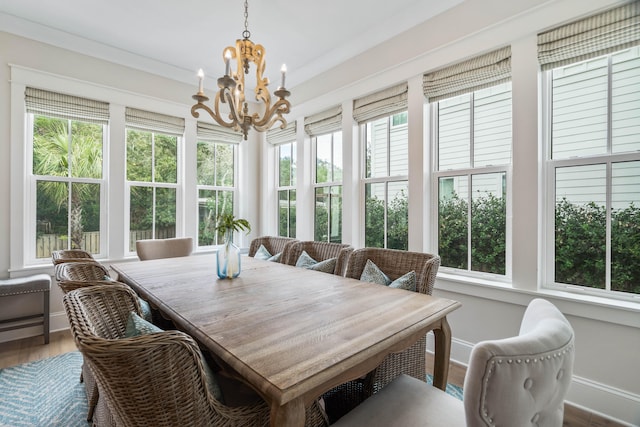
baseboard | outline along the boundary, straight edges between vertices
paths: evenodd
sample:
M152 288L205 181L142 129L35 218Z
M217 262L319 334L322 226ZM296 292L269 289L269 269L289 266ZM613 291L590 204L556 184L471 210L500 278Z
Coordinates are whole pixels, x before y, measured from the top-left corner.
M631 427L640 426L640 395L627 392L574 374L571 385L566 398L568 404L611 420L621 425ZM452 362L466 367L473 347L472 343L452 338L450 358ZM434 352L434 336L430 332L427 337L427 351Z
M0 334L0 343L38 336L42 336L42 326L35 326L33 327L25 328L2 332ZM50 332L54 332L62 330L69 329L69 324L65 311L51 313L50 318Z
M584 378L574 375L566 399L567 403L580 408L583 408L606 418L610 418L623 425L631 427L636 426L640 426L640 395L635 394Z

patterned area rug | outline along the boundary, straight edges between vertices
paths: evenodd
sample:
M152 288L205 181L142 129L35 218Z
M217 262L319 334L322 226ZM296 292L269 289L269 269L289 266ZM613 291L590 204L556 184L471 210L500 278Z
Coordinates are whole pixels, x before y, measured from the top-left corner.
M90 425L86 420L87 408L87 403L84 386L79 380L82 362L82 355L77 351L0 370L0 426L23 427L86 427Z
M460 400L463 400L463 390L461 387L448 383L446 387L446 393L453 396ZM432 375L428 374L427 375L427 383L432 385L433 379Z
M87 404L84 385L79 381L82 361L82 355L76 351L42 360L0 370L0 427L86 427L91 425L86 422ZM460 387L448 383L445 392L461 400L463 393ZM427 383L432 384L432 377L428 374Z

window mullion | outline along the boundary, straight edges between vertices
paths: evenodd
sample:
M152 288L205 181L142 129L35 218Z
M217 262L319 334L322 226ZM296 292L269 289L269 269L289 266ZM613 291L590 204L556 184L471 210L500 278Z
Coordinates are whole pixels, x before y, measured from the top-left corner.
M468 190L467 201L468 199L467 208L467 267L467 271L472 271L472 207L472 200L473 196L472 189L472 173L467 174L467 182Z
M67 249L71 249L71 245L72 241L71 237L72 225L72 190L73 192L72 183L72 148L72 127L71 120L67 120L67 145L67 175L68 179L67 196L67 229L70 237L67 241Z
M469 136L470 146L469 156L470 154L469 164L471 169L473 169L475 165L474 164L474 143L475 121L475 99L473 91L470 95L470 132Z
M606 210L605 219L605 234L606 242L605 249L605 290L610 291L611 287L612 268L611 264L612 256L612 198L612 163L609 158L606 163L605 188L606 188L605 201ZM613 74L612 55L608 55L607 70L607 155L610 156L613 152L613 113L612 109L613 101L613 95L612 91L613 85Z

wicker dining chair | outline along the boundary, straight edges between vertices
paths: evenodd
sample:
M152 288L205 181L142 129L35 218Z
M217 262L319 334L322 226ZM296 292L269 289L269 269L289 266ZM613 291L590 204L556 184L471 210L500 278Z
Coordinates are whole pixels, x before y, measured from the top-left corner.
M296 265L297 260L304 251L312 258L318 262L333 258L337 258L334 274L343 276L347 265L347 261L354 248L348 244L328 242L310 241L298 241L286 247L286 253L283 253L283 263L290 265Z
M137 296L127 285L116 282L106 282L102 285L91 283L91 286L87 286L87 282L80 282L85 283L85 287L78 288L70 291L63 296L63 302L74 338L77 342L77 333L81 330L89 330L106 339L118 339L124 337L128 317L131 312L142 315ZM101 411L98 407L99 393L95 377L87 362L86 357L83 356L82 376L81 378L84 383L88 401L88 408L87 421L93 420L95 426L112 425L110 412L106 408L105 402L101 402Z
M288 251L284 250L294 243L299 241L294 238L274 236L261 236L252 240L249 247L248 256L253 258L262 244L268 252L273 256L277 255L279 253L283 254ZM282 255L279 262L283 262Z
M372 394L377 392L401 374L406 374L426 382L426 335L417 342L401 352L389 354L378 367L364 378L348 382L337 387L324 395L331 421L335 421L339 417L352 409ZM424 294L431 295L434 287L436 275L440 264L440 257L432 254L391 249L377 248L364 248L354 250L349 257L345 273L345 277L360 279L366 264L369 259L393 281L411 271L416 273L416 291Z
M265 426L269 424L270 410L268 405L257 396L254 404L239 406L227 406L215 397L207 384L203 356L194 340L188 335L179 331L165 331L132 337L125 337L127 320L131 311L140 314L135 293L125 284L113 283L106 286L93 286L72 291L63 296L63 302L77 347L82 353L90 370L95 376L97 387L92 403L94 425L161 426L191 425L206 426ZM326 417L315 401L306 411L306 427L326 427Z
M62 263L71 262L90 262L95 260L92 254L86 251L78 249L70 249L66 250L57 250L52 252L52 261L54 265Z
M190 237L184 237L180 238L152 239L136 240L136 251L139 259L143 261L148 260L179 257L190 256L193 250L193 239Z
M94 261L92 262L78 262L60 263L54 266L55 277L58 282L63 281L91 281L108 279L110 276L108 269L103 265Z

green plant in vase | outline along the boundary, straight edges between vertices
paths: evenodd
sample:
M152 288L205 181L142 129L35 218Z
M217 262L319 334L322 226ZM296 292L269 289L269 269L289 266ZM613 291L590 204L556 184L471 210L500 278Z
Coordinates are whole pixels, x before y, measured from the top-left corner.
M217 254L217 274L219 278L236 278L240 274L241 268L241 257L240 250L233 242L233 235L235 231L246 231L247 235L251 230L250 224L246 219L236 218L232 213L227 214L221 214L217 216L215 230L224 235L224 244L222 248L218 249Z

